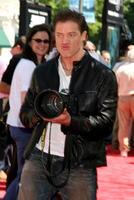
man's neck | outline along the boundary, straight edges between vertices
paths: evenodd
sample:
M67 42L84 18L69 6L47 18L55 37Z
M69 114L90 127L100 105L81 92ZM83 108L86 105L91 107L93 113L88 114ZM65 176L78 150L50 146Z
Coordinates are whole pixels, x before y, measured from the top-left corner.
M80 61L84 55L85 54L85 50L82 50L80 53L75 56L71 57L64 57L60 56L60 58L63 68L65 72L70 73L72 72L73 66L74 61Z

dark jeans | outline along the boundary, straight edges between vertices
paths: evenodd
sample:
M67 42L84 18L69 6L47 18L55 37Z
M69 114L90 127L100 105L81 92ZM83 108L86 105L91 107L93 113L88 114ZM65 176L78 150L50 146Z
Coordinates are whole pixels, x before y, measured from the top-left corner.
M44 154L43 158L40 150L35 149L31 156L29 160L26 160L22 173L21 178L19 190L18 200L30 200L28 199L37 200L51 200L55 193L58 191L60 195L63 200L96 200L97 180L97 173L95 168L93 169L84 169L83 166L79 166L75 168L70 170L69 178L67 184L61 188L57 188L52 185L48 180L45 173L44 172L44 165L46 165L47 158L47 154L44 153ZM57 156L53 156L54 160L54 161L58 160L62 160L64 159ZM65 173L63 176L61 172L60 179L60 181L65 178ZM58 178L57 181L58 183Z
M10 159L11 157L10 161L11 159L10 164L10 168L9 166L6 172L7 174L6 187L7 188L8 188L12 181L16 178L17 174L18 167L17 164L17 149L16 144L13 140L13 142L11 147L12 149L11 148L12 152Z
M17 147L17 161L18 167L17 176L11 183L8 188L5 196L3 200L17 200L18 190L19 182L22 169L24 164L24 160L23 156L24 150L31 136L32 132L32 130L24 128L16 127L14 127L10 126L10 130L11 136L15 142Z
M15 142L17 147L17 154L18 170L19 174L22 170L22 168L24 164L24 160L23 156L24 150L31 136L32 130L24 128L16 127L14 127L10 126L10 132L11 136Z

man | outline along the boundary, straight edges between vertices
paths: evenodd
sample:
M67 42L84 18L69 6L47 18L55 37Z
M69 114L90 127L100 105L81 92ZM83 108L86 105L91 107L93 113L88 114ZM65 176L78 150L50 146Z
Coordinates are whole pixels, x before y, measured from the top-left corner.
M23 170L21 179L18 200L46 200L50 199L58 192L63 200L96 200L97 182L97 178L96 167L106 165L106 161L104 139L111 131L115 119L117 99L117 85L116 78L112 71L105 66L94 59L83 48L87 35L87 25L84 16L76 11L68 10L59 11L55 18L54 24L56 47L60 55L37 68L34 72L30 88L25 99L25 101L21 109L20 116L22 123L27 127L35 127L31 140L25 152L26 161ZM53 106L58 112L65 103L66 105L62 113L55 117L50 116L56 116L53 110ZM61 95L64 103L58 101L58 93ZM47 114L46 110L53 111ZM50 100L46 106L44 103ZM37 140L41 134L40 141ZM33 149L35 142L37 146ZM53 95L52 90L56 91ZM52 92L52 96L48 94Z
M118 122L119 126L118 133L119 147L121 156L126 157L128 156L128 152L130 151L130 139L132 136L132 126L134 119L134 49L130 49L127 53L127 62L125 62L117 69L116 73L118 84L118 94L119 98L118 103L118 110L117 108L118 114Z
M111 56L109 52L110 51L104 50L101 52L102 59L103 58L106 63L106 64L110 69L111 67Z
M96 46L95 46L93 42L92 44L92 42L88 40L87 42L86 40L86 43L84 47L84 49L86 49L92 57L104 64L106 65L106 63L104 59L102 57L98 51L96 51Z

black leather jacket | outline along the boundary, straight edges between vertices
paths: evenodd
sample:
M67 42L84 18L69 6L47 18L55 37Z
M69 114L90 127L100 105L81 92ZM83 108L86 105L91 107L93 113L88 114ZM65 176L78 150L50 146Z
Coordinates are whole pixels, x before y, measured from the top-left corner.
M113 124L115 119L117 102L117 83L116 78L113 72L108 68L93 58L87 53L86 53L81 61L74 63L74 68L72 74L69 90L69 94L74 97L71 104L69 108L69 112L71 113L71 123L69 127L62 126L61 128L63 132L66 136L65 154L69 154L72 166L76 164L76 163L83 164L88 167L102 166L106 165L106 158L105 151L104 138L108 136L112 132ZM33 76L31 85L27 95L24 103L21 109L20 116L22 122L25 126L30 128L35 126L37 122L37 116L35 112L34 105L34 100L37 94L39 94L42 90L47 89L59 90L59 86L58 63L58 56L39 67L35 69ZM43 120L38 123L43 124ZM38 128L36 128L36 132L39 132Z

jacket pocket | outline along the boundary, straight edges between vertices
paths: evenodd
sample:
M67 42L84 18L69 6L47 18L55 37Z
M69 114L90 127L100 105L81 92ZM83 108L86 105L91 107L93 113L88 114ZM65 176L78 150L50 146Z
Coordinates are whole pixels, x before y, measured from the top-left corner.
M99 152L102 148L103 142L98 140L97 142L95 141L88 141L84 139L80 136L72 136L72 134L70 138L71 146L71 152L70 152L71 154L72 162L80 163L84 161L84 160L91 159L96 160L98 158Z

